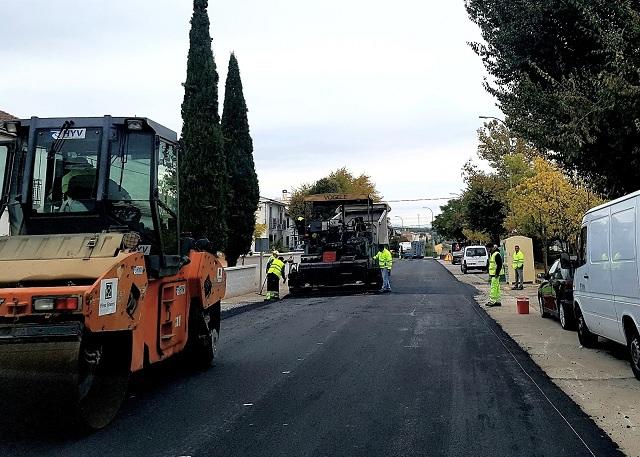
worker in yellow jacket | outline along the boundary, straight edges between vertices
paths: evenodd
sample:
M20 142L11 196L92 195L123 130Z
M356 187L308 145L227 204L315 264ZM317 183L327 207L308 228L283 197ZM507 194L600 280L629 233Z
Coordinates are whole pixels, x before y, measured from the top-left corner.
M393 263L393 259L391 253L388 249L386 245L379 245L379 251L373 258L378 261L378 264L381 270L383 280L383 284L382 288L379 292L391 292L391 288L390 281L391 271Z
M503 273L503 261L497 245L492 246L489 261L489 267L490 287L489 300L486 306L492 307L495 306L501 306L501 299L500 278Z
M520 250L519 246L515 245L514 252L512 259L512 266L514 270L515 274L515 281L512 290L523 290L523 279L524 257L524 253Z
M271 260L267 272L267 289L266 300L279 300L279 280L282 279L284 283L286 283L285 266L284 258L280 256Z

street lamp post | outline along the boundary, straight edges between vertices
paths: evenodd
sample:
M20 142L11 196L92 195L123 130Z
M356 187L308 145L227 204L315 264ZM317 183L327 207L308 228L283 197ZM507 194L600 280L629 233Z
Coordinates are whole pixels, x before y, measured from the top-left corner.
M431 215L431 228L433 228L433 226L434 214L432 209L428 207L423 207L423 209L426 209L430 211Z
M501 123L505 126L507 126L505 121L499 118L492 116L479 116L479 119L488 120L495 120Z
M403 218L400 216L394 216L397 218L401 219L401 224L402 224L401 226L403 232L404 230L404 225Z
M430 245L433 249L433 252L435 252L435 248L433 248L434 239L433 238L433 226L434 214L432 209L428 207L423 207L423 209L426 209L430 211L431 215L431 226L430 224L431 232L431 240Z

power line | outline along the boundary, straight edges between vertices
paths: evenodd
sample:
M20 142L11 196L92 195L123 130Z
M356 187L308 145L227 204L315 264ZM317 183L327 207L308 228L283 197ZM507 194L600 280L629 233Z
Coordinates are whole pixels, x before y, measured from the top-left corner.
M428 201L449 200L450 200L456 197L450 196L448 197L428 198L408 199L388 200L384 200L384 201L389 203L406 202L413 202Z

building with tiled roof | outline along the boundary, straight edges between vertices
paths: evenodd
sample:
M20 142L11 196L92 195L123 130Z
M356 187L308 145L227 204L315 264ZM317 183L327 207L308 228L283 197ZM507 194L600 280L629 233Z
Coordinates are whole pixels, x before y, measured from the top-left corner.
M4 120L5 121L6 121L18 119L18 118L12 115L1 110L0 111L0 140L8 140L13 138L13 135L11 135L7 132L4 129L2 124Z
M8 113L1 110L0 111L0 121L13 120L18 119L18 118Z

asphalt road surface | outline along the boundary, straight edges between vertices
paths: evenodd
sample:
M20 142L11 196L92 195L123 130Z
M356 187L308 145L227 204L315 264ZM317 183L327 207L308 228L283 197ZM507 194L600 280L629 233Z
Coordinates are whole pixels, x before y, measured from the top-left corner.
M616 447L573 402L546 378L527 356L473 301L474 288L460 283L434 260L397 262L392 276L393 294L383 295L359 295L289 299L223 320L221 351L215 368L203 373L190 373L170 364L157 369L135 384L121 414L108 428L90 436L78 437L64 433L64 423L31 422L28 414L14 409L0 415L0 456L445 456L617 456Z

